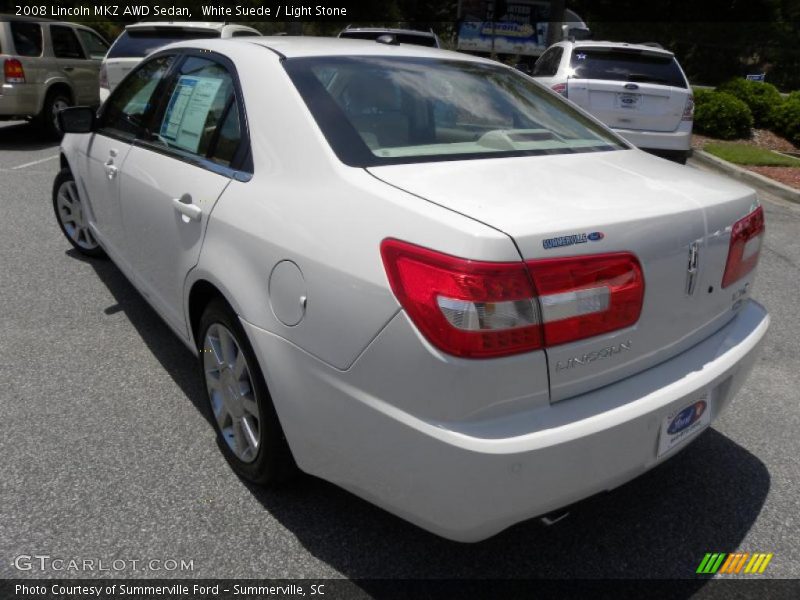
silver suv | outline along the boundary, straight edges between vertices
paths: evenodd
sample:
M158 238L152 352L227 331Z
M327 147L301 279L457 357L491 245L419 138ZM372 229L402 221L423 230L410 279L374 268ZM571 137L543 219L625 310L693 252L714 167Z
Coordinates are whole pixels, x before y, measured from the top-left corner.
M59 110L72 105L99 105L98 82L101 62L109 47L106 41L90 28L78 24L4 15L0 15L0 63L4 67L0 88L0 120L35 119L50 136L59 138L62 134L55 115Z

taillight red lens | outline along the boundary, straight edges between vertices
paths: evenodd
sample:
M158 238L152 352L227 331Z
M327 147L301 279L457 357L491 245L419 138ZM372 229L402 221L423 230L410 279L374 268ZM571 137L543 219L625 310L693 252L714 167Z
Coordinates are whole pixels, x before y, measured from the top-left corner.
M534 282L542 312L545 345L550 346L570 342L627 327L638 321L643 303L644 281L641 267L636 257L628 252L548 259L529 261L527 265Z
M522 262L501 263L473 261L444 254L396 240L383 241L381 247L382 257L391 287L398 300L423 335L435 346L450 354L466 357L492 357L528 351L541 347L541 332L539 314L529 276Z
M565 83L558 83L560 84L555 84L551 86L551 89L556 92L566 97L567 95L567 84Z
M731 231L730 246L722 282L722 288L726 288L752 271L758 262L765 226L763 208L759 206L751 213L734 224Z
M16 59L6 59L4 62L4 78L6 83L25 83L25 76L23 67L21 62Z
M504 356L576 340L629 326L638 320L643 300L644 282L640 265L633 255L625 253L507 263L474 261L445 254L389 238L381 246L383 261L392 290L407 313L423 335L436 347L450 354L472 358Z
M104 61L101 65L99 73L99 88L110 89L107 72L107 66Z

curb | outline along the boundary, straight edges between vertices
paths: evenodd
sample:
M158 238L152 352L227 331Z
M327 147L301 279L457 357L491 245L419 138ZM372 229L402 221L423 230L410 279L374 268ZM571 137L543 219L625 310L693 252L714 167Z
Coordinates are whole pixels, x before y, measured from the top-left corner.
M800 190L791 187L754 172L745 169L710 154L704 151L695 149L691 157L698 162L711 168L738 179L750 185L794 203L800 203Z

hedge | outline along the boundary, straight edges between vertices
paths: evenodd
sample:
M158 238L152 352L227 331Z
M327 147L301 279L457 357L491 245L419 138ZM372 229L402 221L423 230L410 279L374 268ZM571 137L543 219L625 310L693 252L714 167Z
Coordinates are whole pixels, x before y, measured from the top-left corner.
M732 95L721 92L712 92L703 98L700 104L696 105L694 117L694 129L699 133L725 140L749 137L754 121L751 111L745 103Z
M773 130L777 133L796 145L800 146L800 92L793 92L788 99L775 109L773 113Z
M739 78L728 81L718 86L717 91L728 93L742 101L749 107L753 117L754 125L761 128L767 128L771 126L773 113L776 108L783 104L783 99L778 90L774 85L765 82L751 81Z

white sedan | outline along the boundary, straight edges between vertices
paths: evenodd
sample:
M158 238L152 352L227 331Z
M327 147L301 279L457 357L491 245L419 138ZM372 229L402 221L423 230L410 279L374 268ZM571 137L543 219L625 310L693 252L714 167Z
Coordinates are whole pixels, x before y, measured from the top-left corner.
M764 232L764 214L753 191L734 182L665 161L637 150L590 116L511 68L479 58L382 39L374 41L276 37L182 42L150 55L117 87L98 113L82 107L60 113L66 132L52 198L58 222L73 247L90 256L109 256L197 357L221 446L232 467L246 479L263 484L278 483L297 468L331 481L441 536L464 541L482 540L522 520L546 514L641 475L688 445L728 406L750 370L770 320L764 308L749 298Z

